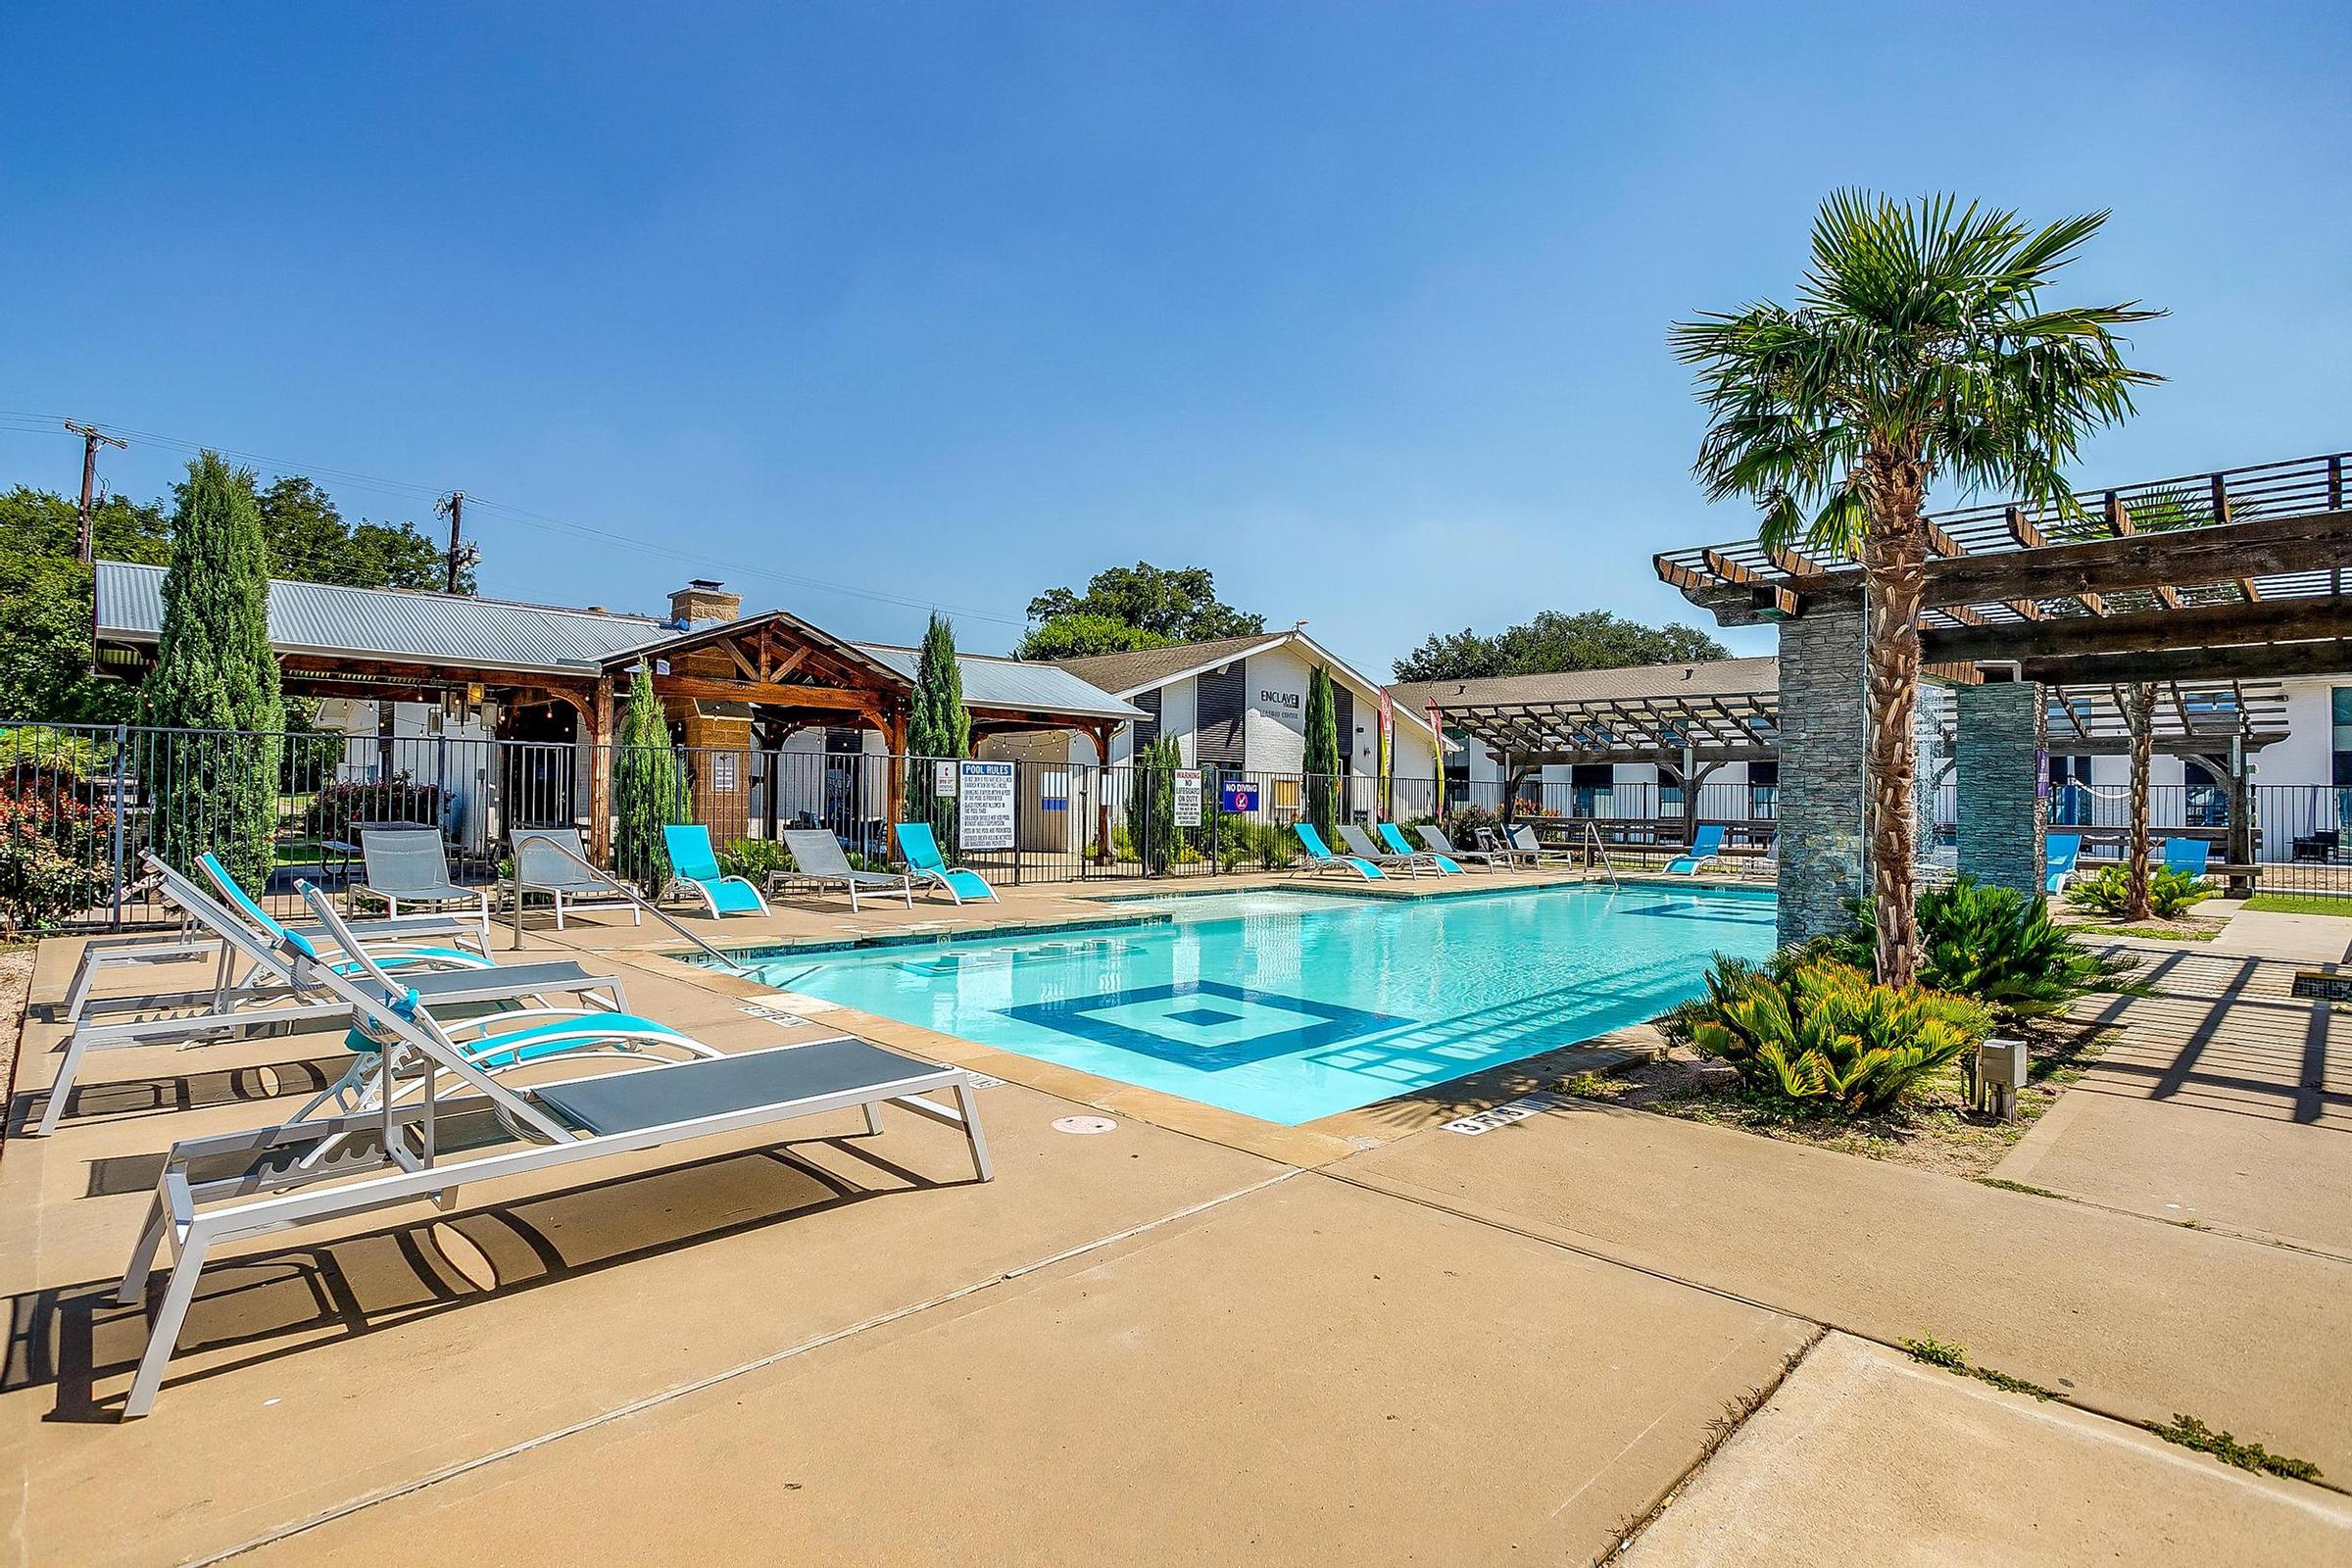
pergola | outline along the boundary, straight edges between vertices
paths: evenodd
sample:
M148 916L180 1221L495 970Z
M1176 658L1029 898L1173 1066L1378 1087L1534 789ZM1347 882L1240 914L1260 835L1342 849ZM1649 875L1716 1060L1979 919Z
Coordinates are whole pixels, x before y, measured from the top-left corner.
M2075 495L2075 509L2013 503L1960 509L1931 517L1922 654L1933 674L1961 688L1959 740L1965 776L1974 727L1985 727L1990 744L1977 748L1980 767L2005 781L1962 815L1962 867L2013 885L2039 886L2040 833L2034 791L2013 778L2021 758L2067 734L2085 747L2129 749L2127 690L2153 687L2182 755L2205 757L2217 742L2240 757L2259 730L2251 708L2239 708L2231 736L2222 709L2191 713L2188 692L2255 679L2352 670L2352 601L2344 593L2344 569L2352 564L2352 512L2346 512L2344 452ZM1852 559L1766 548L1751 540L1658 555L1657 573L1724 624L1779 623L1782 630L1782 691L1859 694L1865 578ZM1783 928L1799 936L1832 922L1861 883L1861 722L1809 696L1801 720L1786 712L1783 785ZM2061 706L2055 729L2040 700L1984 694L1989 683L2065 688L2082 707L2080 728Z

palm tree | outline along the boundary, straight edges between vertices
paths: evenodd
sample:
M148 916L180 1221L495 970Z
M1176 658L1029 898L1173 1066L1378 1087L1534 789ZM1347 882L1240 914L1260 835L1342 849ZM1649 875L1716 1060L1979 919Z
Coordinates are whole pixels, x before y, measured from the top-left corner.
M1915 969L1913 786L1920 619L1929 552L1923 503L1933 482L1996 489L2080 514L2060 472L2087 434L2132 413L2132 389L2161 378L2126 366L2114 328L2163 314L2132 304L2044 310L2039 295L2106 220L2103 211L2030 230L2015 215L1937 195L1913 205L1847 189L1823 203L1795 308L1765 302L1673 325L1669 338L1679 359L1698 370L1698 396L1711 416L1694 470L1710 499L1749 496L1762 504L1765 544L1859 557L1866 583L1869 831L1881 979L1907 984Z

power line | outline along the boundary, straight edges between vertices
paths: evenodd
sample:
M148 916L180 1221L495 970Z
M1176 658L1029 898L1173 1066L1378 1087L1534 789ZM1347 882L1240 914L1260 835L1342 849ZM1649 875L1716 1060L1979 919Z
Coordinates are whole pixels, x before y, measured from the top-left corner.
M525 526L564 533L690 564L900 608L944 611L962 617L1011 626L1025 626L1027 617L827 580L663 545L466 493L465 506ZM281 473L297 473L333 480L339 484L439 502L450 493L443 488L316 465L166 434L113 426L114 430L131 443L194 452L207 451ZM62 416L0 409L0 428L24 434L53 430Z

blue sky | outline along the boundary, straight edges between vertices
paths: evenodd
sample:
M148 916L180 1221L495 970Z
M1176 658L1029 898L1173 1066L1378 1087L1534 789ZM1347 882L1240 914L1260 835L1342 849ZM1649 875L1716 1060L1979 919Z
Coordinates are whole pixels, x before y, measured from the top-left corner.
M2046 219L2100 206L2117 214L2068 293L2144 299L2175 314L2138 331L2136 359L2173 378L2086 459L2085 479L2150 477L2344 447L2352 329L2352 7L2095 7L1071 4L1043 6L17 8L0 28L18 68L0 115L0 407L208 442L318 473L352 514L429 520L433 493L470 491L486 593L644 609L698 572L852 635L910 639L930 603L950 608L966 648L1004 649L1031 593L1134 559L1213 567L1226 596L1379 670L1427 632L1598 606L1654 621L1688 613L1650 573L1652 551L1745 533L1745 513L1702 504L1687 472L1702 421L1662 337L1672 318L1792 290L1811 211L1833 186L1958 190ZM0 418L0 483L76 484L78 442ZM146 441L104 459L111 487L142 498L164 488L186 453Z

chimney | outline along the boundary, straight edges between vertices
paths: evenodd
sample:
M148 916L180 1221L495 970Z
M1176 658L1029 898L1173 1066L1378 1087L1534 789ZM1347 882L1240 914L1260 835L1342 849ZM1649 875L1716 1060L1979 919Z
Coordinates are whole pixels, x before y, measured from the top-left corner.
M671 620L682 628L691 629L733 620L739 617L742 601L741 595L725 591L722 582L709 579L696 579L670 595Z

